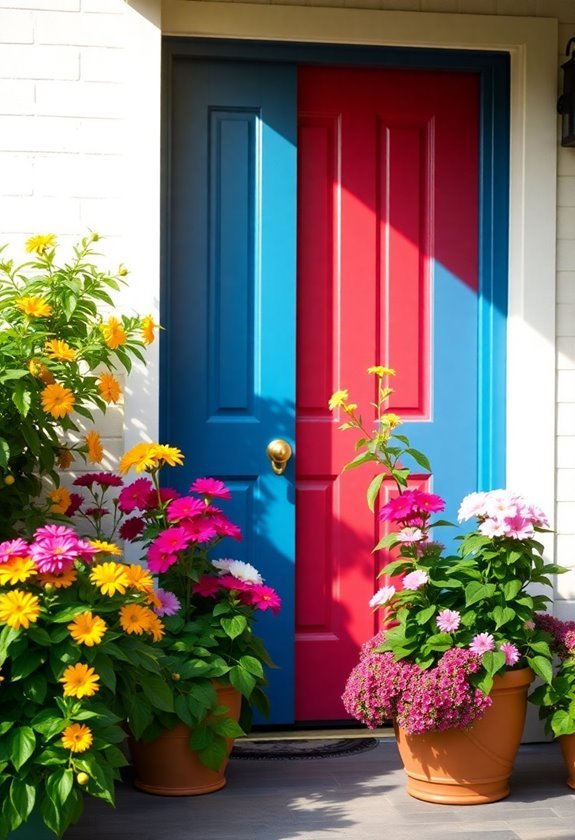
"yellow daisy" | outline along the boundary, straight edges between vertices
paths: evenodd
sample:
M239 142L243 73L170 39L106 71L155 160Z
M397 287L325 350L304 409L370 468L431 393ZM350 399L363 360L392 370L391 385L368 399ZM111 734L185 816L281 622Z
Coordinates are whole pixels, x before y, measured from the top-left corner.
M112 596L117 592L125 595L126 589L129 585L129 581L125 566L121 564L111 561L100 564L94 567L90 574L90 579L100 590L102 594Z
M382 366L372 366L367 369L367 373L373 374L379 377L390 376L395 376L396 372L394 369L388 367Z
M59 361L74 361L77 356L77 352L68 345L66 341L58 339L51 339L45 343L45 351L47 356L52 359Z
M65 487L60 487L53 490L48 496L48 498L51 502L51 512L56 513L65 514L71 503L71 494Z
M90 545L98 550L98 552L104 553L115 556L121 556L123 553L121 548L115 544L110 542L96 539L88 539Z
M162 461L170 466L182 465L183 463L184 457L180 449L171 446L160 444L154 444L151 454L157 461Z
M84 644L89 647L91 647L100 643L106 631L107 626L103 619L96 615L93 615L91 611L87 611L77 616L67 627L75 642Z
M93 430L87 432L85 437L87 448L87 455L86 455L88 462L95 464L100 464L104 456L103 448L100 436L97 431Z
M34 317L49 317L52 313L52 308L50 304L42 298L33 296L24 296L16 300L15 305L20 311L29 316Z
M150 631L151 620L154 615L148 608L137 604L128 604L121 607L119 614L120 624L123 630L130 634L141 634L146 631Z
M38 597L31 594L20 590L14 590L7 593L0 595L0 621L15 629L19 629L21 627L28 628L30 624L36 622L40 613L41 609Z
M127 339L127 334L121 322L116 317L111 316L101 327L105 343L110 349L114 349L126 343Z
M349 395L348 390L344 389L345 390L338 390L333 393L329 401L328 406L330 410L332 410L337 407L343 407L347 401Z
M143 442L137 444L124 454L119 463L119 471L124 474L128 472L133 467L139 472L146 470L152 470L158 465L153 455L153 449L155 444Z
M402 419L396 413L389 412L381 416L381 422L390 428L394 428L402 423Z
M139 591L147 592L152 588L154 583L152 578L148 571L138 564L132 564L126 568L126 572L129 582L128 584Z
M63 685L64 695L79 698L93 696L99 689L99 678L94 669L83 663L78 663L65 669L63 676L59 680Z
M45 586L52 586L55 588L70 588L77 579L77 573L75 569L71 568L59 574L49 573L44 573L38 576L38 582Z
M154 332L156 325L152 316L147 314L142 320L141 328L142 332L142 337L145 344L150 344L154 342L155 336Z
M48 249L52 249L56 247L57 241L55 234L47 234L43 235L36 235L29 238L25 244L25 249L29 254L34 252L40 255L44 254Z
M104 372L99 375L97 384L101 397L108 403L118 403L121 393L120 385L117 379L109 372Z
M41 395L42 406L45 412L50 414L56 418L62 418L72 411L75 401L74 395L70 389L64 387L58 383L48 385L42 390Z
M74 723L64 729L61 740L63 746L67 749L74 753L79 753L84 752L91 747L93 740L91 729L84 724Z
M5 563L0 565L0 585L13 584L24 582L32 576L37 574L37 568L33 560L28 557L14 557Z

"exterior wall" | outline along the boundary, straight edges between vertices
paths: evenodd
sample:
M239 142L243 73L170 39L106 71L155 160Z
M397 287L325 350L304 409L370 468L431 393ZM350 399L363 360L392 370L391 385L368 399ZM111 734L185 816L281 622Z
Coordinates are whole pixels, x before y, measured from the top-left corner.
M25 237L38 232L56 232L64 248L90 228L106 236L101 247L107 263L125 262L131 269L131 287L122 304L140 311L157 311L159 260L159 158L161 0L0 0L0 242L10 241L12 254L18 258ZM560 149L558 158L557 267L557 347L556 488L557 561L574 569L558 580L556 610L559 615L575 617L575 149ZM575 33L575 2L571 0L283 0L282 6L318 7L556 18L559 22L557 69L568 38ZM119 452L142 436L157 436L157 361L152 352L147 370L138 370L130 380L131 393L127 393L123 425L121 411L109 416L104 431L109 462L113 465ZM532 426L532 451L525 450L525 474L539 471L540 445L550 435L537 421L541 384L535 373L529 395L533 403L512 414L514 435L518 424ZM165 32L184 6L193 11L195 0L163 0ZM238 7L234 0L221 0L219 14L222 21ZM280 5L273 0L251 0L263 7Z

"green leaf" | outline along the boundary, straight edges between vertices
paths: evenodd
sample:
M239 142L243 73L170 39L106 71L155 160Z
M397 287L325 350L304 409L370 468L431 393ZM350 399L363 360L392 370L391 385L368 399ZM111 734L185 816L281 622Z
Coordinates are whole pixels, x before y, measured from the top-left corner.
M537 676L539 676L545 683L550 684L553 678L553 671L551 662L546 658L542 656L537 656L533 657L528 657L528 663Z
M503 607L498 605L493 609L491 614L496 623L496 630L515 618L516 611L509 607Z
M31 727L42 735L48 740L63 731L67 724L66 720L49 709L42 709L30 722Z
M14 809L21 818L23 822L27 820L34 806L36 797L36 792L35 785L17 776L12 779L10 787L10 800Z
M413 458L416 462L421 467L428 472L432 472L432 468L428 459L424 454L417 450L412 448L408 448L404 451Z
M9 654L10 645L21 635L21 630L12 628L7 625L5 625L0 632L0 666L4 663Z
M173 695L171 689L163 679L152 674L148 674L142 682L142 689L146 697L154 708L173 713L174 709Z
M134 737L138 740L153 721L153 714L150 706L148 702L140 696L133 697L128 707L128 721L129 727Z
M34 752L36 745L36 737L34 732L30 726L24 726L11 730L7 737L7 741L9 738L11 757L12 762L16 770L19 770L31 756Z
M379 493L380 488L383 481L385 477L385 473L380 473L373 478L369 485L367 492L367 500L368 506L370 511L374 511L375 502Z
M475 581L473 581L465 587L466 606L470 606L475 603L490 598L495 594L496 588L495 584L486 584Z
M242 695L249 699L252 692L256 685L256 680L248 671L238 666L234 666L230 669L229 678L231 683Z
M503 586L503 593L506 601L513 601L521 590L523 585L521 581L514 579L515 580L507 581Z
M553 714L550 720L551 727L553 732L556 737L572 734L575 732L575 721L565 710L556 710Z
M25 383L20 380L14 383L14 389L12 395L12 400L22 417L26 417L29 411L32 401L32 396L29 390L26 388Z
M501 651L488 651L482 655L482 664L489 676L494 676L505 664L505 653Z
M213 770L217 771L227 756L228 749L226 741L223 737L217 736L209 746L198 752L198 757L203 764Z
M204 709L209 709L214 708L217 702L217 697L215 689L210 681L206 680L205 682L191 685L190 684L189 691L190 696Z
M436 605L432 605L423 609L416 613L415 618L418 624L422 625L428 622L430 618L432 618L435 613L437 608Z
M114 694L116 690L116 675L109 656L100 653L94 658L93 665L103 684L113 692Z
M182 695L178 695L174 701L174 710L179 719L185 724L190 727L194 727L197 721L190 709L187 698Z
M12 663L11 680L15 682L28 676L38 668L43 663L46 654L37 650L33 649L21 655Z
M234 720L230 718L225 718L213 722L212 725L213 730L218 734L228 738L234 738L243 736L245 733L239 724Z
M32 624L27 631L28 637L39 645L49 647L54 643L48 632L42 628Z
M5 468L8 464L10 456L10 448L8 442L4 438L0 438L0 467Z
M238 637L247 627L247 620L245 616L241 615L237 615L230 618L221 618L221 624L227 636L232 639Z
M189 740L189 745L191 749L196 751L206 749L214 741L214 735L211 729L204 724L202 724L195 727L191 733Z
M38 705L42 704L46 698L48 683L46 678L43 673L39 672L26 679L22 687L22 690L24 697Z
M240 657L239 664L246 670L253 675L257 677L264 678L264 673L263 668L261 662L256 658L252 656L247 655Z

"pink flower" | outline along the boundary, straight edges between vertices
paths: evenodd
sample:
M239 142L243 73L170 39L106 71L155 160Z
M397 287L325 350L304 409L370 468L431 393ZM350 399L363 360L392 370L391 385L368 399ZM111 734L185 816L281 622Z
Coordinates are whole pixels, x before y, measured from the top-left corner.
M425 584L429 579L428 574L423 570L415 570L407 574L403 579L403 589L416 590Z
M158 588L155 593L159 600L161 605L153 608L155 613L161 617L175 615L180 610L181 606L179 599L170 591Z
M392 585L386 586L379 589L369 601L369 607L373 608L384 605L392 598L396 591L395 587Z
M144 520L139 517L132 517L124 521L121 526L119 532L121 538L125 540L132 541L143 532L145 525Z
M253 585L251 583L236 577L230 574L226 574L218 578L221 589L222 588L240 592L244 592L251 589Z
M231 494L229 490L222 481L212 478L197 478L190 487L190 491L205 496L212 498L228 499L231 498Z
M500 645L500 649L505 655L505 664L509 666L513 666L518 662L520 658L520 654L518 648L512 643L505 642Z
M191 539L186 529L180 526L174 526L162 531L155 539L152 544L161 553L172 554L186 549L191 541Z
M480 633L475 636L469 646L470 652L480 655L486 652L494 650L495 646L495 641L493 636L488 633Z
M483 535L491 538L498 537L506 536L506 527L504 522L494 519L487 519L479 524L478 531Z
M482 492L473 492L464 497L460 505L458 513L458 521L460 522L468 520L473 517L481 516L485 516L485 503L486 493Z
M30 548L30 554L40 572L59 573L67 570L73 566L74 562L82 552L83 547L76 534L68 529L62 528L68 533L48 535L35 541Z
M270 609L276 614L278 613L281 605L281 599L273 588L260 584L256 584L246 589L242 598L245 602L263 611Z
M214 527L218 536L224 537L226 536L241 541L242 539L241 529L235 524L231 522L222 514L218 514L211 517L210 521L212 526Z
M392 498L380 509L379 518L383 521L393 521L398 522L426 518L431 513L443 510L446 503L437 495L415 489L405 491L396 497Z
M193 584L192 589L193 592L204 597L211 597L216 595L221 589L221 578L211 575L204 575L197 583Z
M28 545L25 540L18 538L0 543L0 564L6 563L13 558L21 558L29 556L30 550Z
M516 516L506 517L504 521L505 529L505 536L518 540L529 539L534 536L534 528L532 522L520 514L514 515Z
M70 527L63 525L48 524L37 529L34 534L34 539L39 540L55 537L63 537L67 536L74 539L78 539L76 532Z
M190 520L183 520L180 525L180 529L184 529L190 541L194 541L201 544L209 542L217 536L217 532L215 528L209 521L202 519L194 519Z
M457 610L443 609L438 614L436 620L437 626L442 632L451 633L458 629L460 622L460 614Z
M84 502L83 496L77 493L70 493L70 503L66 511L66 516L71 517L79 510Z
M131 484L123 488L119 495L119 502L118 506L121 511L125 513L131 513L136 510L145 510L149 507L148 502L150 493L155 491L151 480L145 478L141 478L136 480Z
M122 477L109 473L99 472L97 473L87 473L79 476L72 482L76 486L90 487L95 483L102 487L116 487L123 486L124 483Z
M182 519L190 519L198 516L204 513L205 509L205 505L203 501L194 497L186 496L174 500L169 503L167 510L167 519L171 522L178 521Z
M397 538L399 542L407 543L411 543L420 541L425 539L425 535L423 531L419 528L415 527L405 527L397 534Z
M177 563L179 555L162 552L157 545L153 544L148 548L147 559L147 564L150 571L157 574L164 573L172 566Z

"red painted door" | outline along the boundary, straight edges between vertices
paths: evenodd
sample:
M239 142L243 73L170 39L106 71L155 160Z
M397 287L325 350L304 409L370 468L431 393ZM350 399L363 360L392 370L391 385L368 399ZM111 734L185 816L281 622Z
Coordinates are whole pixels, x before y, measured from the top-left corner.
M380 537L376 518L368 510L364 494L372 474L365 467L340 475L342 465L353 457L353 435L336 430L342 419L332 417L326 403L337 388L348 388L353 401L365 410L375 398L375 379L365 372L370 365L385 364L397 369L393 409L409 421L405 432L432 458L434 489L454 505L467 489L475 489L477 422L478 125L479 87L476 75L378 69L307 67L299 69L298 106L298 281L296 507L296 720L343 720L341 697L347 675L356 662L359 646L378 629L367 602L382 582L375 579L383 560L370 552Z

